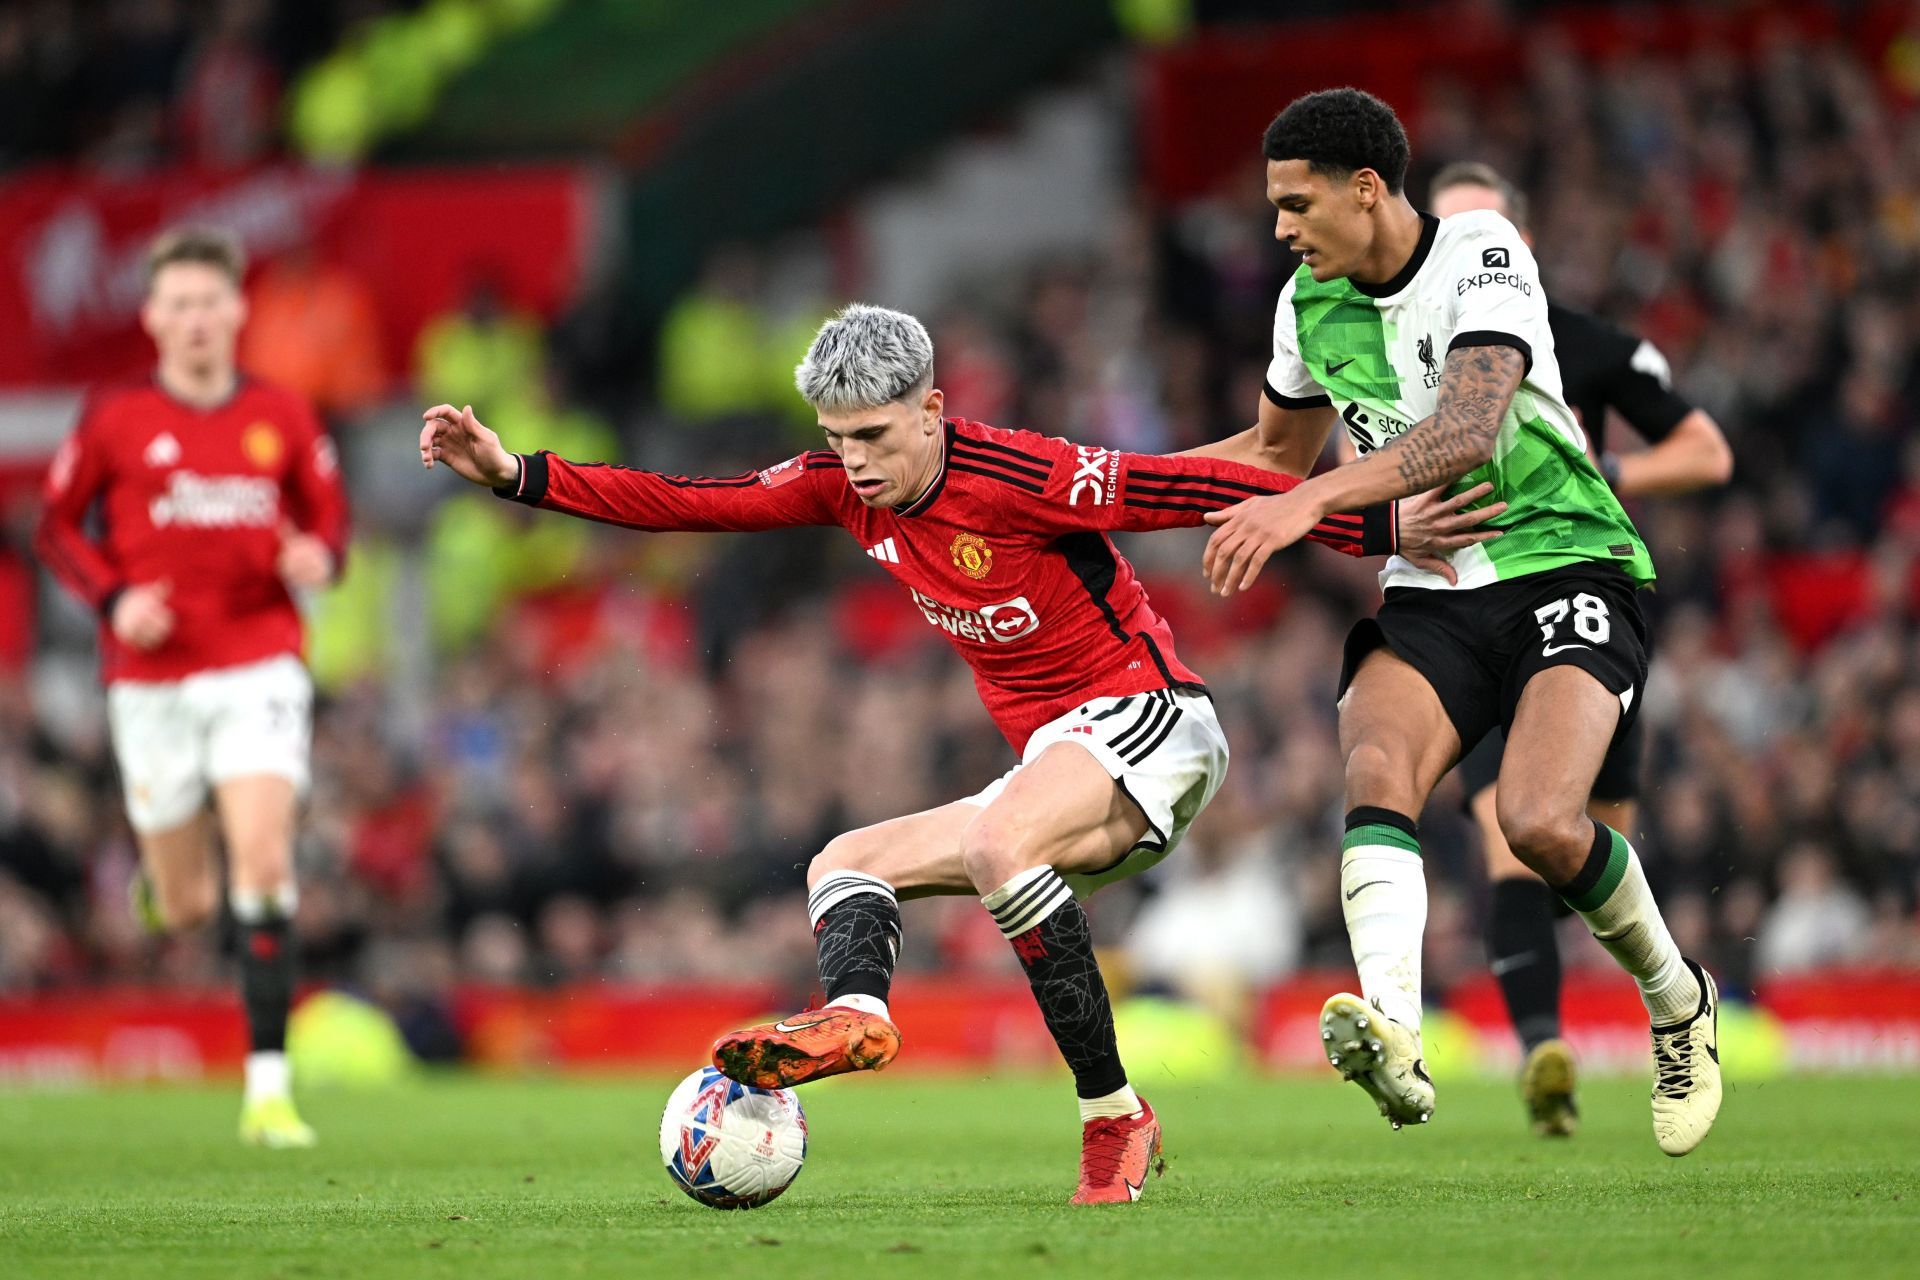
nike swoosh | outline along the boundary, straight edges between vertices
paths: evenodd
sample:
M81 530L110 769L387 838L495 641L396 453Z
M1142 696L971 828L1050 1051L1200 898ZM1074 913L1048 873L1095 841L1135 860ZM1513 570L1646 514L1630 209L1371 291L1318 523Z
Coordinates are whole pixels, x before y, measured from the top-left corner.
M1592 649L1593 646L1579 643L1572 643L1551 647L1543 648L1542 655L1547 656L1560 652L1575 649Z
M1384 880L1376 880L1357 887L1351 891L1347 892L1345 896L1348 901L1353 900L1358 894L1366 889L1375 885L1391 883Z
M1357 358L1349 358L1337 363L1330 363L1325 366L1326 372L1330 375L1336 374L1343 369L1352 363Z
M819 1025L829 1019L824 1017L796 1023L783 1020L774 1025L775 1030L784 1033L794 1033Z

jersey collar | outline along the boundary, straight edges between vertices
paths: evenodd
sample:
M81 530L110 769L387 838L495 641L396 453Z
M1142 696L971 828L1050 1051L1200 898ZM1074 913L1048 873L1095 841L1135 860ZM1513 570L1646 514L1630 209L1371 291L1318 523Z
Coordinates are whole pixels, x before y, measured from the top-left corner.
M954 420L945 419L940 468L933 481L922 495L906 506L895 508L894 514L903 517L911 517L921 514L931 506L943 490L948 472L948 458L956 430Z
M1408 287L1429 256L1439 227L1439 218L1422 211L1419 215L1422 223L1421 235L1413 254L1403 268L1387 281L1377 284L1359 281L1350 277L1348 282L1361 294L1374 298L1388 297L1399 293Z
M150 378L150 386L167 402L189 412L199 414L212 414L232 405L247 389L250 379L244 371L236 370L234 383L227 396L215 403L208 405L197 405L177 397L168 390L160 378L156 367Z

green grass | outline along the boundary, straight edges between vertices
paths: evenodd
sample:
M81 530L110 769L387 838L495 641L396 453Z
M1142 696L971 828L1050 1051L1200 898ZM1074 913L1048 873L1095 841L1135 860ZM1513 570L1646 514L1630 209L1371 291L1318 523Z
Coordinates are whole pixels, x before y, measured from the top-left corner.
M1602 1081L1583 1091L1586 1127L1576 1140L1551 1144L1528 1136L1512 1093L1494 1084L1444 1083L1435 1126L1391 1134L1357 1090L1320 1078L1153 1090L1167 1130L1169 1169L1138 1206L1070 1210L1078 1138L1069 1087L1061 1080L958 1081L912 1078L842 1080L804 1094L813 1126L809 1165L786 1197L759 1212L708 1211L675 1191L657 1162L657 1112L670 1082L442 1079L378 1094L313 1093L304 1106L325 1144L311 1153L260 1153L235 1144L236 1099L225 1089L0 1094L0 1274L9 1277L460 1277L743 1275L775 1278L901 1275L1168 1277L1335 1274L1413 1280L1458 1276L1887 1276L1920 1274L1920 1083L1912 1079L1789 1079L1732 1091L1715 1134L1695 1156L1675 1162L1653 1146L1643 1085Z

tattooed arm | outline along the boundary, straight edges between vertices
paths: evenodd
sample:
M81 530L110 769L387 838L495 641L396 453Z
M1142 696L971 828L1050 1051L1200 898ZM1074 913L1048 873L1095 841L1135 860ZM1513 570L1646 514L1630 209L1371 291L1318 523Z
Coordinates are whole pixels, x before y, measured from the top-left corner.
M1510 345L1456 347L1448 353L1438 391L1436 412L1384 447L1354 463L1328 471L1283 494L1253 499L1206 518L1217 527L1206 548L1202 570L1222 595L1248 587L1272 553L1298 540L1327 513L1406 497L1455 480L1491 460L1502 419L1527 370L1527 355Z

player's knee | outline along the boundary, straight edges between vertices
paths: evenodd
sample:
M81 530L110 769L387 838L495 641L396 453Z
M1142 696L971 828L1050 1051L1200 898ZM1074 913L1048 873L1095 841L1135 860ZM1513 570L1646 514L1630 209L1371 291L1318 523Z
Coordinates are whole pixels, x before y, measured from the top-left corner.
M1020 872L1034 865L1034 859L1009 832L984 819L975 822L964 835L961 851L963 865L970 880L981 893L988 893L1004 884Z
M1564 804L1554 797L1523 794L1510 796L1509 791L1524 791L1520 788L1501 788L1498 797L1498 817L1500 829L1512 851L1523 863L1535 868L1543 861L1557 864L1568 850L1577 852L1591 843L1592 827L1581 806Z
M1368 805L1404 810L1414 789L1412 760L1390 745L1363 740L1349 751L1346 762L1345 777L1349 806Z
M212 879L203 877L190 880L154 884L154 900L161 922L170 933L194 930L211 922L218 910L218 886Z
M810 890L829 874L840 871L864 871L872 873L869 842L861 840L856 833L846 833L833 838L813 858L808 865L807 882Z

